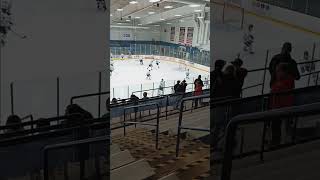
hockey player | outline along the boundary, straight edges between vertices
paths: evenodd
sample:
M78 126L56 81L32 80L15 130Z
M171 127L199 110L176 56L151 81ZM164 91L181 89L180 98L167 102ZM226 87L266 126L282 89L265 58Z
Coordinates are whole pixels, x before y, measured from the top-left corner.
M121 60L124 60L124 54L121 54Z
M151 61L147 69L150 71L151 70L153 70L153 65L152 61Z
M254 40L253 31L254 26L251 23L248 27L248 30L244 33L243 40L244 45L243 49L246 53L247 52L249 51L250 54L254 54L253 47Z
M189 69L187 69L186 74L186 79L189 79L189 75L190 75Z
M139 63L140 61L140 65L143 65L143 58L140 58Z
M160 61L158 60L156 60L156 64L159 70L160 67L159 65L160 63Z
M151 74L150 70L149 70L146 75L146 79L152 80L151 79Z
M160 82L158 94L161 95L165 94L164 93L165 82L162 78Z

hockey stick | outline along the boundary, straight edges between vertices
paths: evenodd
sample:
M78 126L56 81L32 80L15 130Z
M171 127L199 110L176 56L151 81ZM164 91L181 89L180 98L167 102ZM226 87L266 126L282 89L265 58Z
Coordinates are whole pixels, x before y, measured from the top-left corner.
M11 29L8 29L12 32L17 36L22 39L26 39L28 37L26 35L22 34L19 33Z

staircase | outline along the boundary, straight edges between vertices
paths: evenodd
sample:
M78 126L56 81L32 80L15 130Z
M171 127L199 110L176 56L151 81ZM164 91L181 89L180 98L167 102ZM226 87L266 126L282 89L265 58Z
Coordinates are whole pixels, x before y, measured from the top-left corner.
M118 146L123 154L122 162L115 162L111 160L111 167L115 166L112 164L126 164L126 166L120 166L124 169L128 168L128 171L123 171L122 176L118 176L119 179L125 178L129 174L124 172L130 172L130 176L137 173L144 179L157 180L155 179L170 180L181 180L202 179L209 176L210 165L210 145L204 143L200 140L210 134L206 133L194 131L187 131L183 130L183 135L180 146L180 153L179 157L175 157L176 139L178 120L178 114L175 114L168 117L168 120L164 117L160 118L159 148L155 150L155 135L154 127L143 126L137 125L137 129L133 126L127 128L127 135L123 137L123 130L121 129L112 131L112 144ZM195 127L210 128L209 107L204 107L188 111L183 113L183 126ZM136 171L130 171L131 167L129 166L136 166L137 169L144 169L144 172ZM146 162L148 164L139 165L135 164L141 161ZM114 171L118 169L117 167L111 171L111 180ZM131 161L132 158L136 160L127 164L123 162ZM150 123L155 123L155 120L151 120ZM129 152L132 157L128 157ZM135 179L130 180L140 180L139 178ZM138 121L142 119L137 119Z

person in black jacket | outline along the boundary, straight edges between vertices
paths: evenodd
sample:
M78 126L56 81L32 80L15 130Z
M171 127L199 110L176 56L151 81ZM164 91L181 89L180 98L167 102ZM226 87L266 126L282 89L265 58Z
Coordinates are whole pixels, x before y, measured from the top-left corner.
M271 76L270 87L274 83L275 79L275 71L278 64L283 63L288 63L290 67L289 68L290 74L296 79L294 80L299 80L300 78L300 74L297 65L296 61L291 57L292 46L291 43L287 42L283 44L283 45L281 53L274 56L271 61L269 65L269 71Z
M179 93L180 84L180 80L178 80L176 84L174 86L174 92L175 94Z
M223 73L222 71L225 65L226 65L226 61L222 60L216 60L215 64L215 68L214 70L210 72L211 81L212 83L210 85L211 93L211 97L215 98L220 97L223 91L221 88L222 79L223 75Z

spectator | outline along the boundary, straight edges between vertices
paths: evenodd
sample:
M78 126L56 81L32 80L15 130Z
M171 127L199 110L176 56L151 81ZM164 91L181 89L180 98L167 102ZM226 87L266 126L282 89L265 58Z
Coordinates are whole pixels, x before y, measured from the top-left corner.
M73 132L75 140L77 140L86 139L90 137L90 132L88 127L82 126L84 125L86 120L93 119L93 117L90 113L79 106L80 105L74 104L68 105L65 111L65 115L69 115L78 114L82 115L82 117L69 117L69 119L67 119L67 127L75 127L80 125L81 126L73 131ZM89 158L89 145L82 145L78 147L76 147L75 154L77 160L84 160Z
M117 99L115 98L113 98L111 102L111 104L117 104Z
M69 115L76 114L82 115L82 118L79 119L78 117L73 117L68 119L68 125L75 125L82 124L84 120L92 119L93 118L92 114L82 108L79 105L75 104L70 104L72 105L68 105L65 111L65 115Z
M236 98L240 98L241 92L241 83L236 76L234 65L233 67L232 65L227 67L226 68L223 73L222 81L221 86L221 92L220 97L227 97Z
M199 77L194 81L194 85L196 89L196 83L198 80L200 84L203 88L204 85L202 80L201 79L201 75L197 76Z
M247 69L243 68L242 69L243 61L239 58L236 59L232 62L230 63L234 66L235 70L235 75L236 77L240 83L241 89L241 91L244 83L245 77L246 77L248 73Z
M132 104L134 105L138 105L139 103L139 99L136 95L132 94L130 98L130 102L134 103ZM134 107L134 108L135 116L138 111L138 107Z
M180 80L178 80L176 84L174 86L174 93L177 94L178 94L180 85Z
M182 94L186 93L186 89L187 85L186 80L183 80L181 84L180 83L180 88L179 92L184 93Z
M7 118L6 125L17 125L12 127L8 129L7 129L6 133L7 133L23 130L24 128L19 124L23 122L22 121L20 117L16 115L11 115Z
M281 63L277 65L275 72L274 82L272 84L271 90L272 96L270 100L270 107L271 109L284 107L291 106L292 106L294 102L294 97L290 94L275 94L273 93L278 93L293 90L294 88L294 82L295 78L292 74L291 72L291 68L289 63ZM282 123L281 119L275 119L271 121L272 131L272 145L276 145L280 144L281 140L281 131Z
M283 45L281 53L274 56L271 61L269 65L269 70L271 77L270 86L271 88L276 78L276 68L278 64L283 63L288 63L289 65L289 72L292 77L296 80L298 80L300 79L300 75L299 70L298 70L296 61L291 57L292 46L291 43L287 42L283 44Z
M144 92L143 94L143 98L141 99L146 100L148 99L147 94L148 96L147 92Z
M221 87L223 75L223 73L222 71L226 63L226 61L222 60L216 60L215 64L215 68L214 70L210 72L211 80L211 88L210 86L211 92L211 97L216 98L221 97L223 93L223 89L222 91Z
M195 96L199 96L202 95L202 88L203 86L200 81L196 81L195 91L194 94ZM195 99L195 108L199 107L198 106L199 99Z

